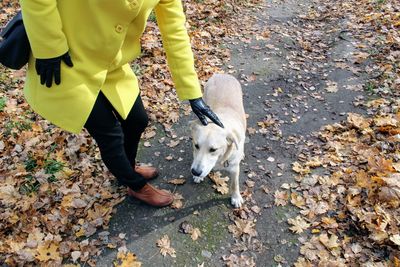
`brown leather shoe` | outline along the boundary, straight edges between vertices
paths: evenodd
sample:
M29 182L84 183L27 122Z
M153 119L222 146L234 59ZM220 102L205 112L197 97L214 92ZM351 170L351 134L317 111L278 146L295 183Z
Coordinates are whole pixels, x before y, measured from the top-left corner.
M138 191L134 191L129 188L128 189L128 195L138 199L152 206L161 207L167 206L171 204L172 203L174 199L172 194L164 190L161 190L156 188L149 184L146 184L143 188Z
M146 180L150 180L155 178L159 175L158 171L155 167L149 166L140 165L136 165L135 167L135 171L142 175Z

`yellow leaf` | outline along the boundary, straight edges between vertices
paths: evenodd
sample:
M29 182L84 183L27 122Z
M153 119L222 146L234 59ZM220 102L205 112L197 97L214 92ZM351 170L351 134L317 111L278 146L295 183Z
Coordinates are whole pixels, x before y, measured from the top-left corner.
M38 255L35 257L40 261L45 262L51 260L60 260L61 258L59 252L56 250L58 250L58 246L56 244L52 243L50 245L44 244L46 245L40 245L37 250Z
M82 228L84 227L80 228L81 229L74 234L78 237L80 237L85 235L85 230Z
M117 258L122 262L119 264L114 264L115 267L139 267L141 266L141 262L138 262L136 257L137 256L130 252L125 253L125 252L120 251L119 253L118 251Z
M293 171L295 171L297 173L304 175L310 173L310 171L309 167L303 167L300 163L296 162L294 162L293 164L292 162L292 167Z

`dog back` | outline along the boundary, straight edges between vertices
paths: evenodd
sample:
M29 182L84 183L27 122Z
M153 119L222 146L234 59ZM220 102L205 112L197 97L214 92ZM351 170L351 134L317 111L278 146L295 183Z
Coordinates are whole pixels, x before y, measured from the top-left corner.
M223 113L224 115L231 114L236 116L240 116L240 120L245 123L245 113L243 105L243 99L241 86L238 80L232 76L227 74L215 74L206 82L204 89L204 100L217 115Z

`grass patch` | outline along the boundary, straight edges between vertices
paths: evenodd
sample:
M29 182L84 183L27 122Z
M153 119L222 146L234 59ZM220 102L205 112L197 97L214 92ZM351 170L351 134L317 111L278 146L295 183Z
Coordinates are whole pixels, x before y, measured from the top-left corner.
M40 183L31 175L29 175L25 177L25 181L23 183L20 187L20 193L28 195L32 193L36 193L39 189L40 187Z
M133 63L131 67L136 76L139 77L142 75L143 71L140 65L136 63Z
M60 171L64 168L64 164L63 163L53 159L46 159L44 167L46 175L47 174L54 174Z
M365 84L364 89L366 92L371 94L374 93L375 86L371 83L369 82Z
M35 160L32 156L28 156L30 157L25 161L25 167L26 171L30 172L34 170L37 166L37 163L36 158Z
M52 183L57 181L55 174L60 171L64 168L64 163L58 161L54 159L46 159L45 163L44 168L46 174L52 174L47 178L47 182Z
M12 132L15 137L17 133L16 132L20 131L31 130L31 122L27 120L22 120L24 121L9 121L5 123L4 128L4 134L5 136L9 136Z
M154 11L152 11L149 16L148 19L148 21L155 22L156 22L156 17Z
M6 99L7 101L6 97L1 97L0 100L0 111L1 113L4 109L6 105Z

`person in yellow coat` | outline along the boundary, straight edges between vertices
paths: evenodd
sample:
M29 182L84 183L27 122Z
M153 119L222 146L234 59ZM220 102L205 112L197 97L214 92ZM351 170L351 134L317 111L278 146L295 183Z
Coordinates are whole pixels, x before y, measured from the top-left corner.
M194 61L189 39L185 25L185 17L181 0L21 0L20 4L24 23L33 54L29 60L24 93L27 101L36 112L56 125L70 132L79 133L84 127L96 141L105 164L121 184L128 187L128 194L153 206L167 206L174 200L171 194L148 184L148 180L157 177L157 170L152 167L137 166L135 162L140 136L149 122L139 94L138 81L129 64L134 59L141 55L140 37L143 33L149 14L154 10L174 83L180 100L189 100L192 108L203 124L207 124L207 117L216 124L223 126L217 117L203 101L201 89L194 66Z

